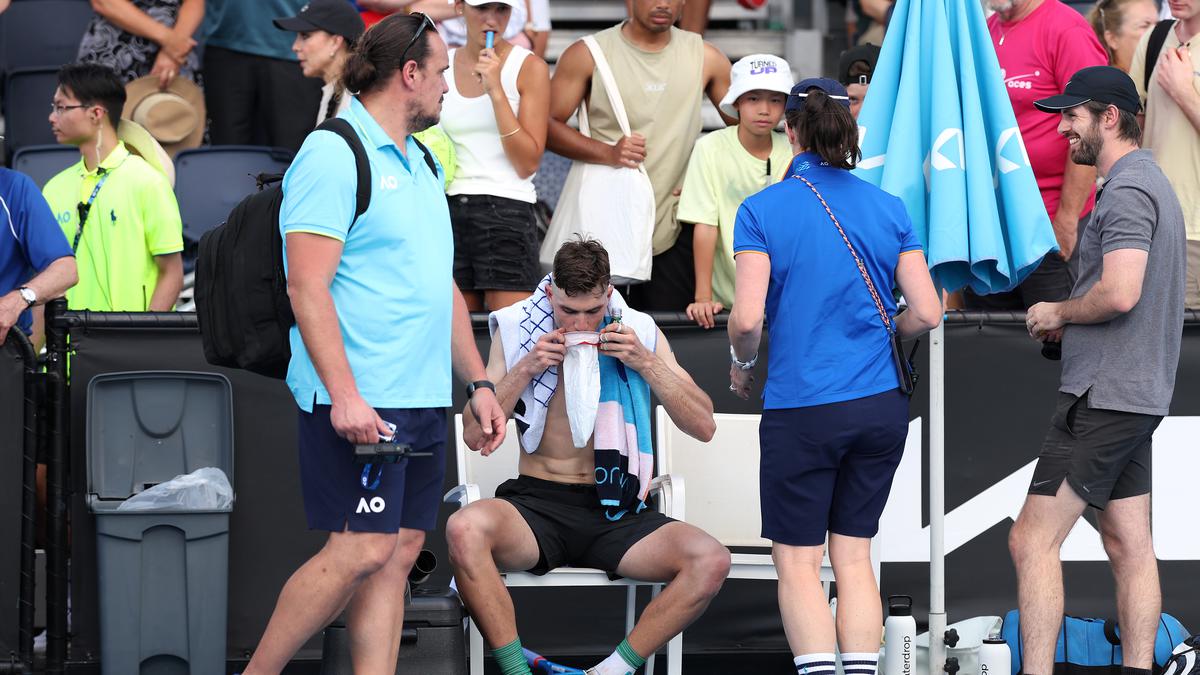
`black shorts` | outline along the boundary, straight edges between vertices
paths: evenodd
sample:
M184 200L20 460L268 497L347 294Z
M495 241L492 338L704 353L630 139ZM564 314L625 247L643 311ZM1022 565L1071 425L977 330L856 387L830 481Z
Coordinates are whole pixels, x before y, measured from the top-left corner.
M455 195L448 198L454 237L454 278L461 290L496 290L532 292L541 277L538 258L539 252L534 204L490 195Z
M538 541L539 561L528 572L541 575L562 566L602 569L613 579L619 578L616 570L627 551L644 538L674 520L649 507L637 514L628 513L616 521L609 521L602 506L595 485L564 484L522 475L501 484L496 491L496 497L512 504L526 521Z
M1078 495L1095 508L1102 509L1112 500L1148 494L1151 488L1151 438L1163 417L1089 407L1087 392L1081 398L1060 391L1056 409L1031 481L1029 494L1055 496L1064 478Z

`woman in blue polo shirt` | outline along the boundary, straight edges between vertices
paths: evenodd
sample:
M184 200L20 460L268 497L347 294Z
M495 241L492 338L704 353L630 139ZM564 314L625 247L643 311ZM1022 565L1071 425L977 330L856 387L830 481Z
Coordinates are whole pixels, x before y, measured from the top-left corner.
M908 397L902 392L888 332L893 328L903 337L917 336L937 325L943 312L921 249L901 200L850 174L859 157L858 132L844 87L831 79L812 78L794 86L786 104L786 131L796 155L784 180L743 201L735 222L736 293L729 328L732 345L731 392L748 399L765 314L771 328L771 348L760 431L762 536L773 541L781 612L798 673L832 675L835 643L855 675L873 674L881 637L882 609L870 559L870 546L908 435ZM818 577L827 535L839 596L837 631ZM891 290L897 285L909 304L899 315Z

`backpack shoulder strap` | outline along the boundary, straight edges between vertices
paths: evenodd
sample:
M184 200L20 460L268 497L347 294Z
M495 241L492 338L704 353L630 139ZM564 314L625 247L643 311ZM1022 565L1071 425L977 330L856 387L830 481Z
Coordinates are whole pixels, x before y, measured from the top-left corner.
M333 132L342 138L350 148L354 156L357 174L356 206L354 219L356 220L368 209L371 198L371 171L365 148L356 132L347 120L338 117L334 117L326 120L315 129Z
M413 135L412 139L415 143L424 153L424 161L435 178L435 180L438 176L436 165L433 158L433 153L419 140Z
M1154 27L1148 40L1143 72L1143 89L1148 94L1152 75L1159 56L1169 32L1175 24L1176 19L1166 19L1161 21Z

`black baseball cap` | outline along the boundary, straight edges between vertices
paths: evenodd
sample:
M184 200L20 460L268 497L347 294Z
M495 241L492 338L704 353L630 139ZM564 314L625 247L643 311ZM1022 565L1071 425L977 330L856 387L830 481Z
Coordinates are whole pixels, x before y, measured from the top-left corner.
M858 83L858 78L850 75L851 66L859 62L864 62L867 66L866 78L869 83L873 75L880 53L880 46L868 43L847 50L842 53L839 60L838 75L841 82L846 85Z
M1124 71L1111 66L1092 66L1080 70L1073 75L1066 85L1063 94L1035 101L1034 105L1043 112L1056 113L1069 108L1093 101L1116 106L1118 109L1135 114L1140 110L1139 98L1134 81Z
M274 19L273 23L278 29L294 32L308 32L320 30L336 35L341 35L349 41L355 41L365 30L365 25L361 16L351 3L346 0L312 0L303 6L296 16L279 18Z
M845 88L841 83L829 78L807 78L793 86L785 104L785 111L789 111L802 109L808 92L812 89L818 89L824 92L828 97L849 108L849 97Z

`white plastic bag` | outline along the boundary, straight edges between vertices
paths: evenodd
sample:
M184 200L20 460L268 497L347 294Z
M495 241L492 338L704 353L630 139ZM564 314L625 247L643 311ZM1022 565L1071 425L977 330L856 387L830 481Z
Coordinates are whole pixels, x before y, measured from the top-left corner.
M567 351L563 367L562 383L565 388L565 403L575 448L584 448L593 434L598 407L600 391L600 378L597 346L599 342L599 332L568 332L565 336Z
M608 251L612 281L616 285L645 282L651 278L652 262L652 240L656 219L656 200L653 186L644 165L634 167L614 167L576 161L571 165L539 254L541 267L548 272L552 270L554 257L563 243L579 236L599 240ZM615 78L597 41L590 35L581 40L589 49L623 136L631 136L632 132ZM587 105L585 101L578 109L579 131L585 136L591 137L587 114Z
M222 470L212 467L205 467L191 473L177 476L171 480L154 486L127 499L118 506L117 511L217 511L230 509L233 502L233 490L226 476Z

